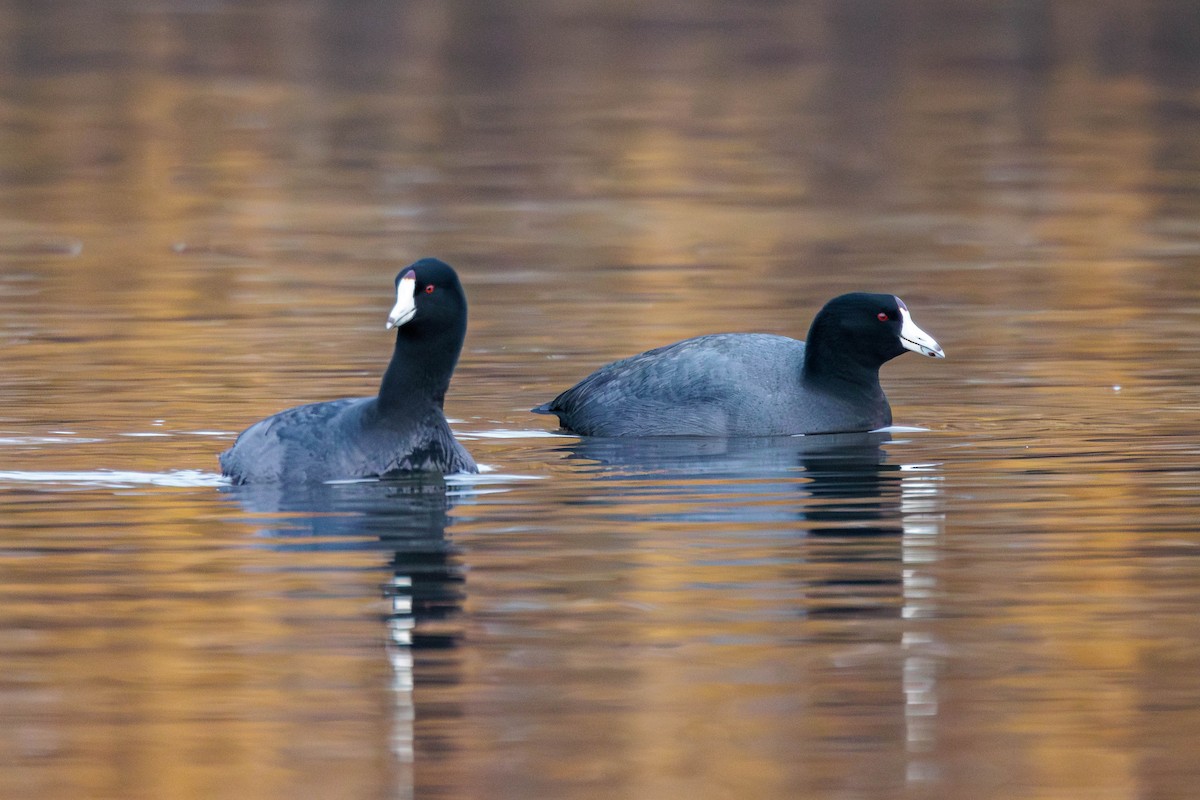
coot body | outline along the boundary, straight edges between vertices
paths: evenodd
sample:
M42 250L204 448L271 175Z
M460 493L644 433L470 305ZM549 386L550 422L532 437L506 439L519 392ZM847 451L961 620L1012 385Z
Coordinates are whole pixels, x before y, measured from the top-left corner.
M880 366L908 349L938 359L945 355L935 340L915 325L903 301L890 294L851 293L830 300L815 317L805 342L781 336L753 333L704 335L658 348L604 366L533 412L558 416L562 429L582 435L621 437L676 435L725 436L758 436L857 432L878 429L892 423L891 409L878 378Z
M308 404L282 411L247 428L220 458L221 471L235 483L322 481L384 476L410 472L477 472L475 461L453 435L443 413L444 398L465 337L468 306L459 280L452 267L436 259L423 259L401 270L395 279L396 301L385 327L397 329L394 352L376 396Z

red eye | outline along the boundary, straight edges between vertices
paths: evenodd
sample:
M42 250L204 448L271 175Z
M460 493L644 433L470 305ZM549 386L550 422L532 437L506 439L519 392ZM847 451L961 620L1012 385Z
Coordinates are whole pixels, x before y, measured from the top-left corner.
M882 322L887 322L890 318L887 312L880 311L877 315L877 319Z
M431 284L426 286L424 290L426 294L431 294L433 293L435 289L434 285Z

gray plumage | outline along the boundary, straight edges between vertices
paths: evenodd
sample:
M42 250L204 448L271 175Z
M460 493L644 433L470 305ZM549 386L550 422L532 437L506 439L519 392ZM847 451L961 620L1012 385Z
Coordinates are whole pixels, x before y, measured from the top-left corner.
M557 415L564 430L584 435L620 437L676 435L725 436L759 436L869 431L892 424L891 410L878 378L879 366L907 349L942 358L939 345L911 323L905 305L895 296L857 293L836 297L820 311L810 329L808 343L781 336L754 333L705 335L681 341L608 364L533 412Z
M475 461L452 434L440 408L428 408L417 416L400 418L380 412L378 398L357 398L310 404L286 410L252 425L239 436L234 446L220 455L221 471L238 482L301 482L383 476L409 472L477 472Z

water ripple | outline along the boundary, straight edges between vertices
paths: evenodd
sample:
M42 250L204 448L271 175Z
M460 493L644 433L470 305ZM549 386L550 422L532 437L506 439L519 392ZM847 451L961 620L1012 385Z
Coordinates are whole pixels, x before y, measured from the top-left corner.
M176 470L164 472L145 472L114 470L95 470L91 471L0 471L0 483L59 485L85 487L124 488L146 485L177 487L215 487L228 482L216 473L194 470Z

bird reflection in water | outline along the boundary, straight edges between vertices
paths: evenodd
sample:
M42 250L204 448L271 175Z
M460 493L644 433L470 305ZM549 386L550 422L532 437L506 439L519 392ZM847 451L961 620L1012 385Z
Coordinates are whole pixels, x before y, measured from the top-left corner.
M456 681L459 667L456 650L462 635L460 618L465 597L465 572L457 549L445 535L452 498L441 475L421 475L397 480L293 485L269 484L222 487L247 513L271 515L266 528L273 549L281 551L376 550L387 554L391 573L381 589L391 606L385 618L388 632L387 653L392 669L392 688L396 703L391 747L401 763L412 765L415 758L416 687L424 682L443 684Z
M929 779L930 771L921 754L931 749L937 706L935 645L923 621L935 613L936 587L933 569L943 524L941 477L936 465L898 462L906 442L894 440L891 431L813 436L748 438L584 438L559 448L568 459L578 460L581 471L597 473L596 479L621 486L609 496L593 495L582 502L615 502L615 519L685 524L692 536L713 536L760 552L763 540L782 540L770 565L800 590L801 606L793 611L810 621L804 641L840 645L847 666L863 659L895 663L900 686L896 699L909 749L908 779L917 784Z
M723 438L706 437L582 438L560 448L568 459L578 460L582 470L596 472L598 480L621 485L621 491L587 501L619 504L614 519L698 524L698 531L749 538L776 534L798 542L788 556L805 586L810 603L801 612L811 617L853 616L910 617L920 613L909 603L908 589L916 586L906 566L928 557L931 537L939 532L939 476L931 465L894 463L884 446L894 442L891 432L885 431L814 436Z

